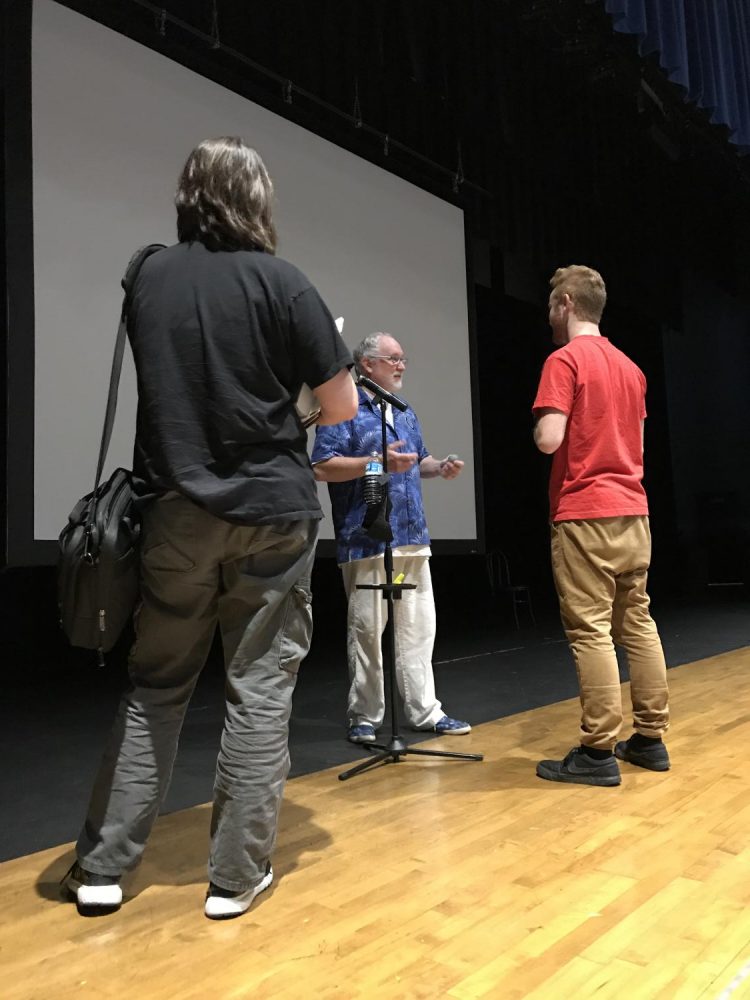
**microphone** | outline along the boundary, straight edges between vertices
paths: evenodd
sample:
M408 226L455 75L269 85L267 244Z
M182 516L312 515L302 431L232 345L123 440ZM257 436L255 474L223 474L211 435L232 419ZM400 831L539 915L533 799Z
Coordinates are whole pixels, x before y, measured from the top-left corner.
M381 478L383 471L383 466L376 452L372 452L370 457L366 465L363 480L363 496L367 507L372 508L380 505L383 498L383 492Z
M375 382L363 375L359 375L356 380L356 384L369 390L380 399L386 402L399 411L403 412L408 408L408 404L397 396L385 390Z

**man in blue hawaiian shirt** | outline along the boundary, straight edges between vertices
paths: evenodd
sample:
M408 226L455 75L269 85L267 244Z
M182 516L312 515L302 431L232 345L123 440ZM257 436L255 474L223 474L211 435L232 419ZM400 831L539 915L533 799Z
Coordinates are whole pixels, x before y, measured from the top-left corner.
M370 392L360 387L358 411L352 420L336 425L317 428L312 458L316 478L329 484L338 557L348 601L347 650L350 681L348 704L348 739L356 743L372 743L383 720L385 707L381 647L381 639L388 608L379 591L357 589L359 584L385 583L383 543L372 538L363 525L367 508L362 489L365 467L373 453L380 453L382 441L380 408ZM455 735L471 732L470 724L447 717L436 697L432 664L435 631L435 610L429 566L430 548L421 490L421 478L453 479L461 473L464 463L452 456L441 461L431 456L424 445L419 421L410 406L402 413L387 409L389 490L392 507L389 520L393 533L394 577L403 574L406 582L416 584L417 589L404 591L396 613L396 676L407 719L414 728ZM388 333L376 333L365 338L353 352L357 370L391 393L399 394L407 361L399 343Z

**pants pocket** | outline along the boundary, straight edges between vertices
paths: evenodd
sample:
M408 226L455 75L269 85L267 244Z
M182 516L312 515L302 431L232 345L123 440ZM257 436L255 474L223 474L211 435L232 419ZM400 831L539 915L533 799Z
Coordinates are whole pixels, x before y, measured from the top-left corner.
M164 572L187 572L195 569L196 563L185 553L178 550L169 542L160 542L148 548L142 555L142 563L149 571Z
M312 609L312 594L309 588L297 583L288 595L286 613L279 648L279 668L296 675L302 661L308 653L311 641L313 624Z

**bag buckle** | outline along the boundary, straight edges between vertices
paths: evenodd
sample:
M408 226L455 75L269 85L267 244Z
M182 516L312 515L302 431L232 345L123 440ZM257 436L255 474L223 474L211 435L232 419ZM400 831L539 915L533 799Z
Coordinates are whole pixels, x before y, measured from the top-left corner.
M96 564L96 558L93 549L96 543L95 536L95 527L93 523L88 523L84 529L84 545L82 559L87 565L92 566Z

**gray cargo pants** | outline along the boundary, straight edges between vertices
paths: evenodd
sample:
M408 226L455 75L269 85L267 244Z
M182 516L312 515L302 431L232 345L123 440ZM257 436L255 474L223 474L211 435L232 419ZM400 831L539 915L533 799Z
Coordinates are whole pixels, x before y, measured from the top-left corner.
M77 844L78 860L87 871L114 877L137 865L169 785L179 737L189 699L210 649L217 621L223 637L226 672L226 715L216 770L208 874L210 882L229 890L244 891L262 880L274 845L284 783L289 770L288 725L298 666L309 650L312 631L310 579L319 522L310 520L241 527L218 519L175 493L156 500L144 517L141 579L143 600L136 616L136 639L129 658L130 690L123 695L93 790L87 818Z

